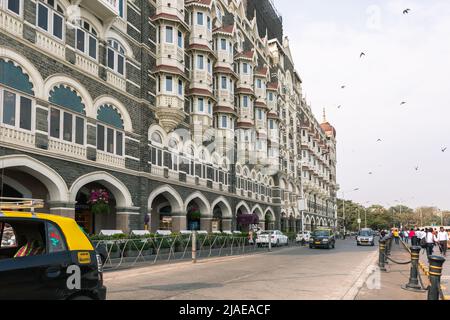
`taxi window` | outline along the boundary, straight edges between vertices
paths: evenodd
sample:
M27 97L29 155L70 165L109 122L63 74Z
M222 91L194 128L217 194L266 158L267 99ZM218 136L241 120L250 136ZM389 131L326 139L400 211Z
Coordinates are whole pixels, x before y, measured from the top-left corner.
M8 223L4 223L0 222L0 227L1 241L0 246L2 249L13 248L17 248L17 244L16 237L15 233L12 227Z
M59 229L52 223L47 223L47 234L49 253L56 253L60 252L67 251L67 249L63 238Z

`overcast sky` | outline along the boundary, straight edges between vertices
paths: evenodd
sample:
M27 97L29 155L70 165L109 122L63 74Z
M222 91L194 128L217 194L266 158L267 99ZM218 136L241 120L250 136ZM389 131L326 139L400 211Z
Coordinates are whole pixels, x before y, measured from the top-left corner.
M285 33L289 38L295 65L302 78L304 93L316 116L322 121L322 108L326 108L328 121L336 127L338 136L338 182L345 197L363 204L397 205L396 200L412 207L424 205L434 205L444 209L450 209L450 1L446 0L294 0L274 0L276 7L283 17ZM406 7L412 9L408 15L401 14ZM363 59L358 58L362 51L367 54ZM449 149L444 153L440 150L447 145ZM358 192L346 192L358 188ZM400 107L402 101L408 102Z

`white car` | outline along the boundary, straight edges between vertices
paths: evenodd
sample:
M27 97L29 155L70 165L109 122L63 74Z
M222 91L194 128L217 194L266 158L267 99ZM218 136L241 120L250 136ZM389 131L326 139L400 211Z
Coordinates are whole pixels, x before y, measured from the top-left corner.
M265 231L258 235L256 240L256 244L261 247L262 246L267 245L269 244L269 240L270 238L271 245L275 246L288 245L288 237L281 232L281 231L276 230L274 231Z
M300 231L296 236L296 241L297 243L301 243L303 241L308 244L310 239L311 233L310 231Z

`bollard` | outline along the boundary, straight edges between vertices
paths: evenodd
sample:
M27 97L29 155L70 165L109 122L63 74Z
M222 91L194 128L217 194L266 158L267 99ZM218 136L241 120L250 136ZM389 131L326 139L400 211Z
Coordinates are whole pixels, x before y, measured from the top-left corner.
M431 285L428 290L428 300L439 300L440 296L441 277L442 273L442 269L443 265L446 260L442 257L438 256L429 256L429 276Z
M389 251L389 236L386 236L384 239L385 243L384 250L385 248L384 253L384 262L385 264L389 264L388 257L389 253L388 249Z
M268 251L271 252L272 252L271 236L271 235L270 233L268 236Z
M386 240L382 239L380 239L379 242L379 267L381 271L387 271L385 267L385 254Z
M386 245L387 252L386 250L386 255L389 256L391 255L392 243L392 238L393 237L389 236L387 242L387 247Z
M410 274L409 283L404 286L401 287L406 290L417 291L423 291L420 289L422 289L420 285L419 286L418 273L419 259L421 248L422 247L416 246L412 246L411 249L411 267Z
M194 264L197 263L197 233L195 230L192 234L192 260Z

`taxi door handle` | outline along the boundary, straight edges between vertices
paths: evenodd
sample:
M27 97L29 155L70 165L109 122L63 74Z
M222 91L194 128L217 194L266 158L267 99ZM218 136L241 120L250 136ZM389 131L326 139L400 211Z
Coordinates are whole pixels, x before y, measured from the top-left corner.
M46 273L47 277L52 278L56 278L60 276L61 272L61 268L59 267L49 267L46 271Z

